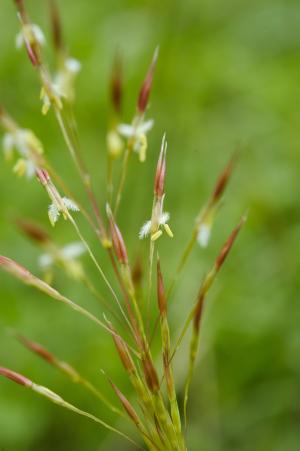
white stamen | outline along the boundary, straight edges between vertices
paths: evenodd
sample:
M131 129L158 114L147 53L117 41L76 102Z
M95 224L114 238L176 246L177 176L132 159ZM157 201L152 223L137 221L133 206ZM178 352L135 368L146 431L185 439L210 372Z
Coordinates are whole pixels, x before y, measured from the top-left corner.
M139 234L139 238L142 239L143 239L149 235L151 230L151 220L145 222L141 228Z
M62 199L65 206L68 210L75 211L79 211L79 208L75 202L70 199L66 197L63 197Z
M58 219L60 215L60 212L56 205L53 203L49 206L48 210L48 214L51 225L54 226Z

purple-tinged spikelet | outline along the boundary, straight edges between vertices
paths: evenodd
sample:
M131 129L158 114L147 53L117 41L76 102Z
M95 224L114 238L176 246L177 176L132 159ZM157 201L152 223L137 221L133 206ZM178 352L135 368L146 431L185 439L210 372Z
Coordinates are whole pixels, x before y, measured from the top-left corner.
M1 375L23 386L27 387L31 387L32 385L32 381L31 381L27 378L24 376L9 369L2 367L0 367L0 375Z
M164 134L161 145L161 148L158 160L155 177L154 188L154 192L157 198L161 199L164 193L164 186L166 170L166 156L167 144L166 139Z
M46 231L36 224L30 221L29 221L22 219L17 219L16 222L17 227L29 238L38 243L43 244L50 242L50 238Z
M7 257L3 256L0 255L0 267L2 266L4 269L22 279L26 279L31 276L30 272L24 267L13 260Z
M246 220L246 215L244 215L241 219L239 223L234 229L226 242L216 260L215 265L217 271L220 269L224 262L236 239L238 235L239 232L244 224Z
M158 48L156 48L153 58L148 71L146 75L145 79L140 90L139 96L138 98L137 107L139 114L144 114L145 111L147 107L151 90L152 86L154 71L156 66L158 55Z
M128 263L128 257L126 248L125 243L119 228L118 227L115 221L111 210L108 204L107 204L106 208L107 214L109 221L111 236L113 244L113 245L117 258L121 264L123 264L127 265Z
M50 180L50 177L48 173L45 169L39 169L41 168L37 169L36 174L38 179L41 183L43 186L47 185Z
M49 0L50 6L50 13L52 32L53 41L54 47L57 50L55 51L59 51L63 50L63 46L62 31L60 18L58 9L55 0Z
M217 181L213 192L212 199L213 203L215 203L220 199L224 192L232 173L234 166L236 158L236 154L234 154L220 175Z
M20 334L16 334L16 337L20 343L24 345L27 348L49 363L52 364L56 362L56 359L52 354L39 344L28 339Z
M121 110L123 91L122 77L121 62L119 54L117 54L114 63L111 78L110 89L111 97L111 101L115 111L118 114L120 114Z

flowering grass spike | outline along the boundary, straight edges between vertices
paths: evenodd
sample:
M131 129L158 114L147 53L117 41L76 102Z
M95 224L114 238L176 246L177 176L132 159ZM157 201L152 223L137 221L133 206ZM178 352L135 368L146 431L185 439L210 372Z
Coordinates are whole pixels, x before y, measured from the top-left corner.
M171 284L165 289L164 256L160 248L163 233L170 237L174 236L169 224L170 214L163 209L166 196L167 147L166 134L163 135L154 176L152 207L150 218L141 228L137 237L138 223L130 231L118 216L132 155L136 152L140 161L145 163L148 150L153 153L147 137L154 124L153 119L146 119L158 55L156 49L134 105L133 119L127 124L123 119L122 103L124 86L120 55L116 58L110 83L111 115L106 135L106 186L101 191L101 201L94 188L92 176L84 161L74 109L75 97L75 79L81 68L80 62L69 55L63 36L62 26L55 0L48 0L55 66L51 71L43 53L45 39L41 29L30 20L23 0L15 0L20 29L17 39L17 46L25 49L37 75L42 104L42 114L53 113L70 158L78 173L77 187L82 186L86 199L80 203L70 189L67 182L51 163L46 149L31 130L21 127L8 114L4 108L0 107L0 124L4 131L3 146L5 160L16 158L14 170L18 175L35 176L49 196L48 217L53 227L62 216L77 237L77 241L57 242L53 229L49 232L35 222L22 219L16 221L18 228L41 251L37 262L41 277L9 257L0 256L0 268L31 288L56 301L57 305L72 310L98 328L100 339L103 332L109 335L115 353L131 388L127 394L102 369L116 402L111 402L106 395L107 388L101 387L102 379L91 381L84 376L84 371L58 357L37 342L16 332L12 333L23 346L55 368L75 385L79 385L110 411L110 421L100 418L71 404L55 392L6 367L0 367L0 375L33 391L55 404L90 420L127 441L136 449L147 449L151 451L187 451L187 435L184 426L187 416L187 403L198 352L201 320L209 290L226 259L245 221L244 217L230 235L204 279L195 302L185 298L183 307L187 311L186 321L175 326L181 330L176 341L173 336L168 306L175 287L189 257L197 242L203 247L207 246L211 237L211 229L233 169L235 158L231 159L219 177L210 197L196 218L190 238L178 263L171 272ZM91 296L101 303L101 316L92 313L78 302L71 299L55 287L55 272L58 268L62 275L70 276L75 284L83 284ZM181 356L186 362L186 383L183 387L173 362L189 329L191 338L188 358ZM149 238L147 246L140 245L141 251L135 264L131 265L132 249L138 245L138 239ZM100 293L99 280L93 277L85 263L89 257L106 290ZM122 431L126 420L133 425L135 433L133 438ZM85 220L90 234L82 231L82 222L76 218ZM105 254L112 268L109 272L105 260L99 249ZM153 270L156 266L156 290L153 289ZM105 357L95 355L95 359L105 365ZM115 426L118 418L123 419L120 428ZM183 402L178 394L182 391L184 395ZM63 161L68 164L67 155Z

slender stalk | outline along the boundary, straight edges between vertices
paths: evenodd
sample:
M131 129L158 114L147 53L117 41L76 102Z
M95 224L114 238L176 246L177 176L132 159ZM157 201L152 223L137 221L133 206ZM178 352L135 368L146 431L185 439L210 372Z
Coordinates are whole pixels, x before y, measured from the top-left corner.
M121 411L108 400L106 396L89 381L85 378L73 367L69 364L65 362L60 360L46 349L38 343L32 341L28 339L22 335L14 331L10 331L17 340L25 347L39 357L57 369L67 377L74 383L82 386L103 403L113 412L124 417L123 411Z
M44 397L53 403L61 407L65 408L89 419L99 424L110 431L115 433L121 436L133 444L139 448L137 449L142 449L137 443L124 433L110 425L101 419L90 413L82 410L73 405L66 401L60 396L51 390L46 387L37 384L20 374L12 371L6 368L0 367L0 375L5 377L24 387L32 390L39 395Z
M120 317L113 309L107 300L101 295L87 275L85 274L82 278L82 280L84 284L90 292L99 302L109 313L118 321L120 325L123 325Z
M86 169L82 159L80 158L79 153L73 143L60 109L55 108L55 114L66 143L70 152L72 158L76 166L84 187L94 212L100 232L101 230L102 238L105 241L106 234L105 229L94 193L92 189L90 176Z
M133 334L134 336L134 331L131 324L128 319L118 298L115 292L107 278L104 273L102 269L94 255L89 245L83 236L77 224L72 215L68 212L68 218L75 229L76 232L78 236L84 245L90 257L110 291L118 306L125 320Z
M132 152L132 149L129 141L126 148L122 164L121 174L119 183L116 195L116 198L114 212L114 216L116 217L121 200L124 187L128 168L129 159Z
M175 431L178 442L185 449L184 441L181 429L181 422L176 393L173 370L170 361L169 363L171 346L170 343L170 333L167 315L167 299L165 293L164 284L159 261L157 256L157 294L160 317L160 322L163 363L164 371L167 387L167 392L171 410L171 416Z
M147 327L147 335L149 338L150 328L150 303L151 299L152 283L152 281L153 263L155 247L155 242L151 241L150 239L149 258L149 264L148 283L147 290L146 303L146 307ZM151 341L150 344L151 346Z

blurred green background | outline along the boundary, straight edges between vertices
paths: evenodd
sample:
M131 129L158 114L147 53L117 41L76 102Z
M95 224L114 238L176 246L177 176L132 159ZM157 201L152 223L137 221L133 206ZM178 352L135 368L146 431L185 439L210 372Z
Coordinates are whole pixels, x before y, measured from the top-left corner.
M299 194L300 4L298 0L238 0L108 1L60 0L59 4L70 54L82 61L82 70L78 78L76 111L84 157L94 176L94 184L103 208L105 197L105 136L111 111L108 94L109 77L116 48L123 54L124 90L124 121L131 121L138 91L156 44L161 47L148 116L155 118L155 126L149 137L149 150L146 165L140 165L133 159L118 222L129 246L131 262L140 254L146 256L147 245L137 239L139 227L149 217L152 201L152 182L161 136L166 130L169 144L166 209L170 211L174 240L163 237L159 243L162 264L167 280L171 277L182 250L191 232L195 215L208 196L219 173L237 144L242 143L243 151L215 225L210 246L205 250L196 248L171 301L170 318L174 338L192 302L203 275L212 263L221 245L243 211L249 207L249 220L209 296L203 324L201 352L193 382L189 408L188 450L196 451L298 451L300 444L300 338L299 277L300 231ZM131 392L109 338L92 324L1 272L0 279L0 362L63 395L67 400L108 420L115 421L107 411L80 388L73 385L56 371L21 347L6 331L9 326L44 344L58 356L78 368L115 399L99 369L104 368L127 394ZM134 449L97 426L60 408L1 378L0 385L0 449L6 451L95 450ZM6 0L1 2L0 27L1 54L0 58L1 102L22 126L33 129L44 143L48 157L81 199L86 199L51 111L45 119L40 113L38 80L24 52L16 52L14 41L18 28L13 2ZM47 218L48 199L38 183L16 178L2 158L0 182L0 230L1 254L10 256L37 273L38 249L19 235L13 223L16 217L36 219L47 228L60 245L76 239L69 224L60 221L52 231ZM95 313L102 314L98 305L82 287L58 273L55 283L58 288ZM33 21L41 25L49 38L46 53L51 57L47 1L26 1ZM185 344L175 361L180 392L187 361ZM105 269L109 262L82 220L82 226ZM87 258L83 258L96 284L100 281Z

